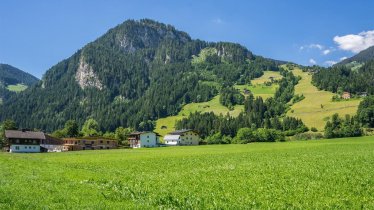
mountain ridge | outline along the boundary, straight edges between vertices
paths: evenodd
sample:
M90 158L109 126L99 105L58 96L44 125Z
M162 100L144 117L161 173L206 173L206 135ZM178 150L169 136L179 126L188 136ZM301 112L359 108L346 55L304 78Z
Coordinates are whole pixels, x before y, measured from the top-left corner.
M0 115L0 119L11 118L17 121L22 127L35 128L51 131L60 128L68 119L74 119L81 124L88 118L94 118L100 122L103 129L112 130L120 125L133 127L140 130L153 129L155 119L177 113L185 103L207 101L217 95L218 90L201 81L213 81L226 86L230 86L236 83L245 83L256 77L260 76L264 70L279 70L278 64L283 61L278 61L257 56L239 44L226 42L219 42L215 43L192 39L187 33L176 29L172 26L148 19L141 20L128 20L111 29L94 41L89 43L80 49L70 57L61 61L49 69L38 84L17 95L10 98L9 102L4 103ZM191 62L193 56L197 56L204 48L214 48L217 52L204 58L203 62L195 64Z

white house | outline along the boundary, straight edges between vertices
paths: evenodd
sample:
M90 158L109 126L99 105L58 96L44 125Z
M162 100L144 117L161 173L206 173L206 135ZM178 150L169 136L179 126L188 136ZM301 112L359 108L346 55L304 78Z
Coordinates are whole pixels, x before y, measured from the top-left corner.
M178 145L182 146L187 145L198 145L200 140L200 138L197 132L193 130L189 129L184 129L182 130L178 130L170 133L164 137L164 141L166 145L172 146L176 146Z
M150 147L154 147L158 146L159 139L159 135L157 133L148 131L145 131L141 132L134 132L128 135L128 139L130 146L130 147L135 148Z
M16 153L37 153L41 151L40 148L40 144L42 140L45 140L45 136L43 132L35 132L23 130L22 131L14 130L6 130L5 133L5 138L9 148L9 152Z

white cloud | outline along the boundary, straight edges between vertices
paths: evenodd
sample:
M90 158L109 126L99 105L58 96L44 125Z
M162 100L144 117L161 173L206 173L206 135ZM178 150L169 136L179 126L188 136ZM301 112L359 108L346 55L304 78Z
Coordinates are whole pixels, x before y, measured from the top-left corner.
M327 49L323 51L323 54L326 55L330 53L332 51L328 49Z
M325 64L329 66L335 65L337 62L336 61L328 60L329 61L325 61Z
M313 65L315 65L317 62L313 59L311 59L313 58L309 59L309 63Z
M340 61L342 61L348 58L349 57L342 57L341 56Z
M374 30L370 31L362 32L358 34L350 34L342 36L335 36L333 39L338 45L340 49L353 52L353 53L357 53L369 47L374 45Z
M311 44L310 43L309 48L313 49L317 49L321 50L324 49L324 46L319 44Z
M298 49L302 50L307 49L316 49L323 50L325 47L323 45L319 44L310 44L308 45L299 46L301 47Z
M213 23L218 24L222 24L225 22L220 18L216 18L212 20Z

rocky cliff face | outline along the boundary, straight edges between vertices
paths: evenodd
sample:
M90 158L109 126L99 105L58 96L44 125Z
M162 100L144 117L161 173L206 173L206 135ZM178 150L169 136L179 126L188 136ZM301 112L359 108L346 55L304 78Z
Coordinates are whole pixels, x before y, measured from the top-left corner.
M82 56L79 61L79 65L76 73L75 78L81 88L84 89L88 87L93 87L98 89L101 90L103 89L103 86L98 77L95 73L93 69L89 64L85 62L85 60L84 56Z

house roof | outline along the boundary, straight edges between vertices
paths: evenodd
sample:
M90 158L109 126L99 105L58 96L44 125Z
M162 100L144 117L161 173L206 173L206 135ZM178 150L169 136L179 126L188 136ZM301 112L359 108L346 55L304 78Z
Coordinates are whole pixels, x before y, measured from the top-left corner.
M159 135L159 134L155 132L151 131L135 131L137 132L133 132L127 135L130 136L139 135L149 133L155 133L158 137Z
M197 132L191 129L181 129L183 130L178 130L168 133L171 135L179 135L187 132L192 131L196 133L197 133Z
M164 138L164 140L179 140L180 135L166 135Z
M45 138L45 136L43 132L24 131L13 130L6 130L5 133L5 137L9 139L9 138L26 139L37 139L44 140Z

